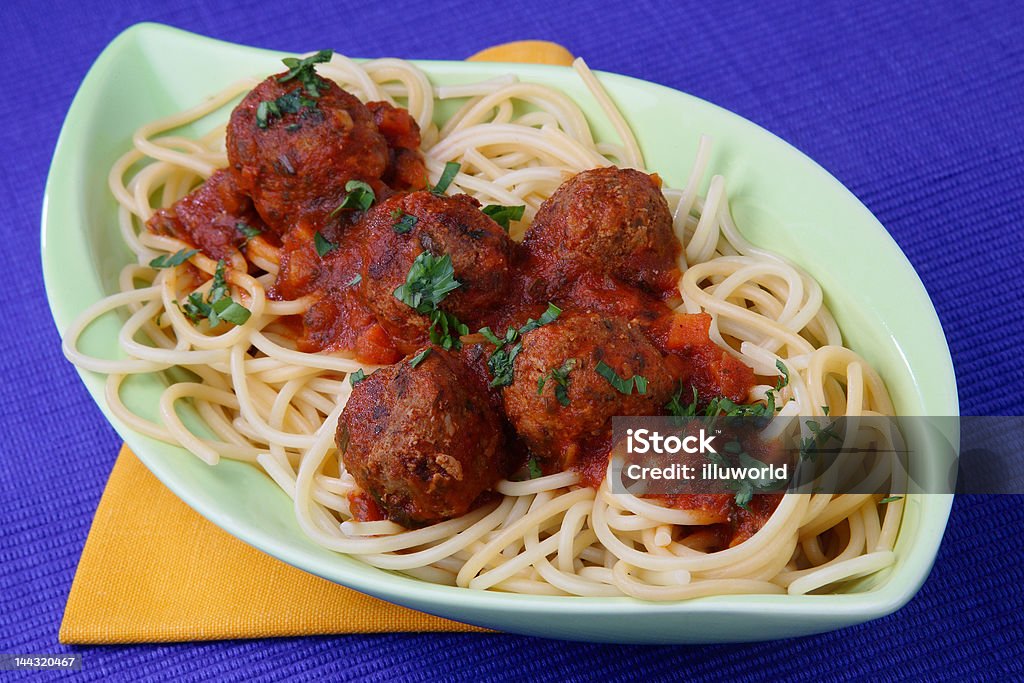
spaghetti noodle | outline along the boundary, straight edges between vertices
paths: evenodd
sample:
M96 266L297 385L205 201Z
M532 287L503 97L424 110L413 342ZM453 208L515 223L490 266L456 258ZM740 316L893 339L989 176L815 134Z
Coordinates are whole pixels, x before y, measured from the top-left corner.
M345 375L367 368L345 353L301 353L280 320L307 310L310 299L274 300L266 295L280 268L278 248L258 234L225 259L226 287L252 314L243 324L233 326L191 322L178 305L193 293L208 295L219 264L201 253L190 253L188 263L156 270L147 264L193 246L173 237L149 233L144 226L158 208L169 206L227 163L223 124L196 138L174 132L192 122L223 122L224 108L257 83L243 80L194 108L143 126L133 135L133 148L117 161L108 175L123 239L138 259L120 272L120 291L86 309L64 334L64 354L79 367L107 375L106 399L113 412L132 430L183 447L212 466L225 457L261 467L292 500L302 531L323 547L428 581L471 588L551 595L630 596L647 600L674 600L733 593L808 593L890 566L905 501L879 505L881 494L787 494L757 533L727 549L708 553L699 515L610 489L608 476L597 490L583 485L577 472L566 471L525 481L500 481L498 498L462 516L412 531L389 521L354 522L348 495L356 488L333 443L337 422L352 389ZM679 312L711 314L711 339L762 376L777 376L780 360L791 381L777 393L781 416L892 416L893 407L881 377L844 343L817 282L785 259L748 243L732 221L724 177L713 176L706 197L697 192L707 171L711 140L702 136L687 183L681 190L664 189L680 244ZM484 203L526 205L523 219L512 224L511 237L519 241L542 203L570 175L598 166L645 167L638 143L606 92L580 59L574 66L621 139L596 141L580 106L558 90L508 77L435 89L424 72L403 60L383 59L358 64L336 54L319 72L363 100L404 105L420 127L427 170L435 180L451 160L461 164L448 193L466 192ZM159 423L133 413L120 398L121 385L130 374L162 372L174 366L190 371L194 378L169 384L159 400ZM118 338L123 358L109 361L79 351L78 339L91 322L116 310L126 313ZM192 404L206 428L190 428L176 410L182 401ZM450 99L462 104L441 126L435 124L435 105ZM750 400L763 400L771 385L759 385ZM847 445L868 437L855 431L846 435Z

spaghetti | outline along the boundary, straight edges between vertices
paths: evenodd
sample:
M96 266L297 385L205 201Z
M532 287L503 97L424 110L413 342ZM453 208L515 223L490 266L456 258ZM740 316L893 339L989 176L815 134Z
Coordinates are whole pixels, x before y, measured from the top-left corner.
M411 531L389 521L354 521L349 496L356 486L333 442L337 422L352 389L345 375L367 368L347 354L299 352L281 319L305 312L311 299L275 300L266 295L280 269L279 249L261 235L252 236L244 254L235 247L225 260L225 287L251 314L243 324L211 326L206 319L195 325L178 306L192 294L209 295L219 264L202 253L190 252L186 263L154 270L151 260L190 250L191 244L143 228L159 207L169 206L227 164L223 124L196 138L174 132L192 122L223 122L225 108L257 83L243 80L194 108L143 126L133 136L133 148L117 161L108 175L122 237L138 259L121 271L118 292L86 309L64 334L64 352L76 366L107 375L106 398L111 409L131 430L183 447L212 466L225 457L261 467L292 500L302 531L323 547L428 581L471 588L550 595L631 596L646 600L675 600L734 593L809 593L892 565L904 500L879 506L880 494L787 494L757 533L726 549L709 553L699 514L661 506L653 500L610 491L609 477L596 489L583 485L577 472L566 471L525 481L500 481L494 500L459 517ZM711 140L702 136L687 184L681 189L665 189L680 250L679 312L711 314L710 338L762 376L777 376L780 360L790 380L776 395L781 416L892 416L893 407L881 377L844 343L817 282L785 259L746 242L731 218L724 177L713 176L706 196L697 192L707 171ZM319 72L365 102L382 100L405 107L421 128L427 171L436 180L450 161L462 164L448 191L466 193L486 203L526 206L523 219L512 224L510 236L519 241L543 202L572 174L598 166L645 167L638 143L606 92L580 59L574 67L621 138L616 142L595 140L580 106L558 90L508 77L436 89L421 70L403 60L383 59L358 64L336 54ZM159 400L159 423L131 412L119 395L128 375L163 372L175 366L191 372L190 380L170 383ZM112 360L85 355L77 342L91 322L116 310L126 313L118 339L124 358ZM451 99L462 103L442 125L435 124L435 105ZM205 427L190 427L177 412L182 401L193 405ZM844 445L880 436L853 431ZM752 390L750 400L764 400L770 384Z

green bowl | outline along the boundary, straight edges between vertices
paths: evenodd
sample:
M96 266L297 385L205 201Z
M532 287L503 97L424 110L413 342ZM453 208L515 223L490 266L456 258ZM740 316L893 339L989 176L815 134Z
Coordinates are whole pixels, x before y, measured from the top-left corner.
M135 433L112 416L103 396L103 376L81 371L82 379L106 416L146 466L194 510L238 538L294 566L371 595L426 612L504 631L566 639L640 643L687 643L762 640L823 632L886 615L903 606L922 585L935 559L952 501L952 495L909 496L892 568L828 595L713 597L680 602L650 603L627 598L546 597L505 594L434 585L375 568L316 546L297 527L288 497L255 467L230 461L211 468L186 452ZM849 344L878 369L887 382L900 415L956 415L958 406L952 364L939 322L923 286L899 248L869 211L833 177L790 145L739 116L672 89L613 74L599 76L637 133L648 163L672 185L683 185L701 132L715 137L711 169L726 176L736 221L750 241L788 256L818 279ZM107 169L130 145L131 132L141 124L193 105L239 78L279 71L279 53L224 43L156 24L140 24L125 31L100 55L75 96L57 145L45 192L42 223L42 259L52 316L62 333L83 309L116 289L117 272L131 256L117 234L116 205L106 186ZM450 84L486 78L512 71L527 79L556 86L581 102L599 137L613 137L612 131L571 68L455 62L420 62L433 83ZM143 415L155 416L158 397L167 380L147 376L126 383L124 400ZM103 355L116 347L117 323L108 316L84 335L82 349Z

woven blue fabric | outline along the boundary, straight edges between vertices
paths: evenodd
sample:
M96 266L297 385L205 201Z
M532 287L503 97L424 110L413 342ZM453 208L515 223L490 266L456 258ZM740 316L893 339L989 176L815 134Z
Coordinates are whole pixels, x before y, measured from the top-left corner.
M789 140L836 175L878 216L913 262L936 304L952 349L964 414L1013 414L1024 404L1024 364L1021 360L1024 210L1024 8L1018 3L965 3L959 0L896 5L785 0L764 4L608 2L590 4L508 0L499 7L467 0L387 4L259 2L252 0L167 1L7 0L0 9L5 101L0 136L0 206L4 209L0 272L8 290L2 305L2 463L0 467L0 653L82 652L85 660L79 676L92 679L265 680L312 676L354 680L677 679L903 679L1024 678L1024 544L1022 503L1017 496L958 498L935 569L920 594L904 609L888 618L828 635L761 644L700 647L597 646L500 635L401 634L151 646L64 648L55 639L76 563L119 443L59 351L59 339L46 307L38 257L38 228L45 175L63 116L90 63L119 31L140 20L158 21L235 42L299 52L329 46L350 55L460 59L491 44L528 37L557 40L598 68L632 75L687 91L737 112Z

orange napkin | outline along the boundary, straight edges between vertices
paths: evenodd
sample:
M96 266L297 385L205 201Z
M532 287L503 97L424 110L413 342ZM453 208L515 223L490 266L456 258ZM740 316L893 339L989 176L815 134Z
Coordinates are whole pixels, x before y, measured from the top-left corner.
M201 517L164 487L125 445L120 452L99 505L72 584L58 638L64 644L102 644L182 641L353 633L416 631L463 632L484 630L387 603L298 570L239 541ZM520 41L493 47L471 56L469 60L571 64L573 56L562 46L544 41Z
M59 635L62 644L158 642L400 631L476 631L481 629L400 607L365 595L296 569L232 537L196 513L160 483L125 445L120 452L99 505L73 581Z

